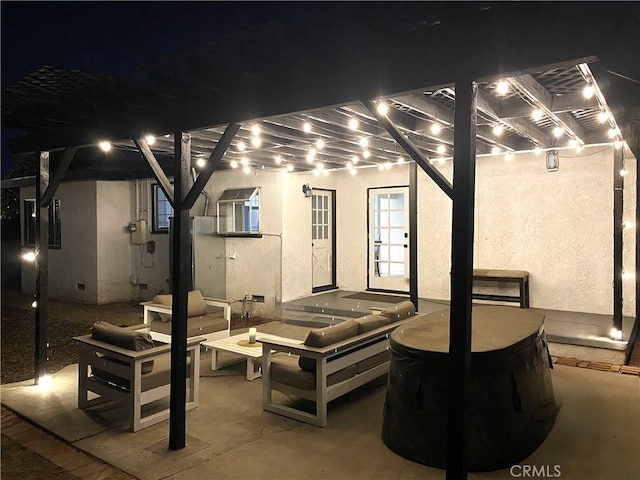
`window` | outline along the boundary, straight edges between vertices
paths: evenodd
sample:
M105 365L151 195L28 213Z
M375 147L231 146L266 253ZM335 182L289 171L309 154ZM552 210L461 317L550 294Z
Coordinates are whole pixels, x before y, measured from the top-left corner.
M60 199L54 198L48 210L49 211L48 240L50 248L61 248L61 232L60 209ZM35 199L26 199L23 206L24 210L24 244L27 246L35 246L36 222L36 203Z
M260 235L259 197L260 193L259 188L255 187L250 188L225 190L217 201L217 233L224 235Z
M162 189L159 184L152 184L152 233L169 233L169 218L173 216L173 209L163 190Z

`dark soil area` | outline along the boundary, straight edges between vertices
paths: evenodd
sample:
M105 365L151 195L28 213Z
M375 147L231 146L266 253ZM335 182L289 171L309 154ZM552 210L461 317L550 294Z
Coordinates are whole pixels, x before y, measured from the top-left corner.
M48 332L49 344L47 373L54 373L68 365L77 363L77 345L72 339L76 336L90 334L92 325L98 320L121 326L128 326L143 323L143 309L138 302L128 302L94 305L66 302L50 299L48 306ZM33 379L35 375L35 312L31 305L33 297L11 290L3 290L1 301L1 384ZM233 315L231 329L248 328L272 320L253 317L249 320Z

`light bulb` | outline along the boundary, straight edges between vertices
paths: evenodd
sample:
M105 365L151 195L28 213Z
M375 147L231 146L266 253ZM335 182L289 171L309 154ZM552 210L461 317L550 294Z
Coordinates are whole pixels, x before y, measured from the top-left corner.
M287 165L287 170L290 172L294 170L294 166L292 164L288 164L290 165Z
M316 151L313 147L309 149L308 154L311 158L314 158L316 154Z
M491 153L495 155L499 154L501 151L500 147L496 146L495 146L491 148Z
M443 165L445 161L444 158L438 158L438 163L441 165Z
M368 145L368 139L365 137L361 137L359 141L359 145L363 148L366 148Z
M310 133L312 129L312 127L310 123L308 122L304 122L303 125L303 131L307 133Z
M511 161L513 157L513 154L511 152L507 152L505 156L505 160L507 161Z
M31 261L29 262L35 261L36 257L35 252L28 252L24 254L23 253L22 258L26 261Z
M260 135L261 131L261 127L257 124L255 124L251 126L251 131L254 136L256 136Z
M434 122L431 126L430 130L432 134L437 135L441 132L442 127L436 122Z
M614 143L614 147L617 149L621 148L623 144L623 142L619 140L616 140Z
M252 145L257 148L258 146L259 148L261 144L261 140L260 137L253 137L251 141Z
M542 149L538 146L537 145L534 149L535 156L536 155L540 155L542 153Z
M404 157L400 156L397 159L397 163L399 164L403 164L404 162Z
M610 128L607 133L607 134L610 139L614 139L616 137L617 133L616 129L614 128Z
M274 159L276 163L277 164L281 164L282 162L282 157L279 155L278 155L274 157Z
M249 163L249 161L247 157L242 157L240 162L243 166L247 166Z
M576 147L578 144L576 140L574 139L570 139L569 142L569 146L574 147Z
M243 172L246 174L249 174L251 172L251 168L247 165L246 164L243 168Z
M350 170L350 174L353 175L354 175L358 172L357 171L355 168L351 168Z
M324 168L324 164L321 162L319 162L316 164L316 168L319 170L323 170Z
M38 305L36 300L34 300L31 305L33 309L34 308L37 308Z
M381 171L383 171L385 167L384 168L384 164L379 164L378 166L378 170Z
M437 153L441 154L441 155L445 153L446 151L446 149L444 145L438 145L437 149Z
M236 169L238 166L238 162L234 160L232 162L231 160L230 166L234 169Z
M598 120L600 124L601 124L605 123L608 119L608 116L606 112L605 111L601 111L598 116Z
M386 116L389 110L389 108L387 104L385 103L380 103L377 105L377 109L378 113L384 116Z
M624 176L623 177L627 175L627 173L628 173L626 169L621 169L619 172L620 176Z
M555 128L554 126L553 133L554 137L558 138L562 136L564 134L564 130L561 127L557 126Z
M390 170L392 167L392 165L390 161L388 161L384 164L385 168L385 169Z
M108 152L111 150L112 146L110 142L108 141L101 141L100 143L99 141L99 146L104 152Z
M146 137L145 135L145 140L148 145L152 145L154 144L156 139L155 138L153 135L147 135Z
M588 84L583 90L583 94L584 98L588 99L592 98L595 92L595 91L592 85L590 84Z
M364 150L362 154L365 159L368 159L370 157L370 153L369 150Z
M358 128L359 124L358 120L355 118L350 118L348 122L348 125L351 130L355 130Z
M196 165L201 168L203 168L206 164L206 160L203 158L198 158L196 162Z
M352 160L353 164L357 164L359 161L359 157L357 155L353 155L355 156L352 156Z
M499 136L501 136L504 132L504 127L500 125L495 125L492 130L494 135Z
M246 144L242 141L240 141L237 145L237 150L240 151L244 151L246 148Z
M318 139L316 142L316 146L318 150L322 150L324 148L325 144L325 143L322 139Z
M501 80L497 83L496 88L496 90L497 94L502 96L507 94L509 90L509 87L506 81L502 80Z
M534 121L537 121L541 119L543 115L542 109L536 108L532 110L532 117Z

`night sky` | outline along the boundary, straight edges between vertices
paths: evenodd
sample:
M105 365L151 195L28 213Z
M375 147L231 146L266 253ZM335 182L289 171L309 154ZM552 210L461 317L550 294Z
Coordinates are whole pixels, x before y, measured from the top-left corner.
M307 14L315 8L322 8L320 3L271 2L13 2L1 1L1 46L2 50L1 79L2 89L44 65L123 77L133 76L137 65L151 63L169 53L185 49L254 24L272 20L284 20ZM2 128L2 178L13 168L6 139L21 134Z

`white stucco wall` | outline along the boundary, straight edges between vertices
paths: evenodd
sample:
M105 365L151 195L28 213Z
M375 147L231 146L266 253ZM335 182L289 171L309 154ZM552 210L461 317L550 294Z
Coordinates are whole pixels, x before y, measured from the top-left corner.
M61 183L54 198L60 198L61 234L61 249L49 249L49 297L54 298L89 303L97 303L98 297L96 242L96 182ZM35 272L33 263L22 261L22 291L33 293L35 288ZM24 199L35 199L35 187L21 188L21 209ZM78 289L78 284L84 285L84 290ZM34 249L31 247L22 249L25 251Z
M131 197L132 183L127 181L98 181L96 187L97 241L96 245L97 257L97 277L98 281L97 296L97 304L131 300L130 280L132 251L131 244L131 235L127 228L131 220Z

